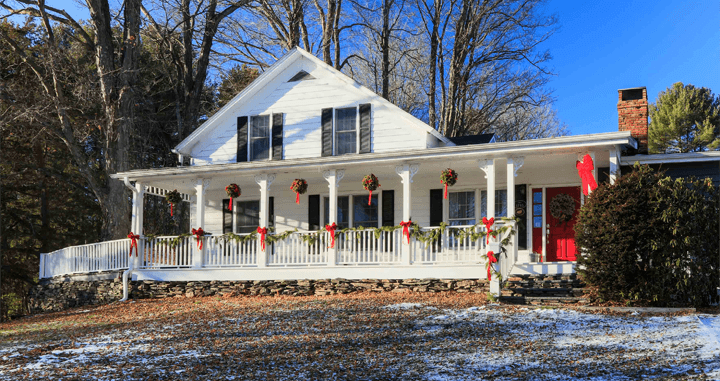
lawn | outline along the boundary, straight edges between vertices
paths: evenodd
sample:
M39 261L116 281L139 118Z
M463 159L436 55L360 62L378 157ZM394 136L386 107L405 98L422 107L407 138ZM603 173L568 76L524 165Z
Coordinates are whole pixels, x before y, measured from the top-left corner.
M646 315L639 313L600 314L549 308L531 309L488 304L480 294L424 294L369 293L318 297L218 297L142 300L33 316L0 325L0 380L35 379L163 380L167 379L266 380L329 379L374 380L440 380L517 379L524 380L587 379L602 380L635 379L720 379L720 316L709 314Z

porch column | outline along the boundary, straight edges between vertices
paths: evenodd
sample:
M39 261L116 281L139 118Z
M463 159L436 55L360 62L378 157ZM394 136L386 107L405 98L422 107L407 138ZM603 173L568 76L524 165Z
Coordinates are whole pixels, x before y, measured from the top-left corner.
M135 182L135 190L133 193L132 227L135 234L141 236L136 249L138 253L132 258L133 268L139 268L141 264L141 261L144 256L144 213L144 194L146 189L145 185L138 181Z
M513 158L508 158L507 163L507 212L506 216L510 218L515 218L515 177L517 177L517 172L524 164L524 157L515 157ZM514 263L517 259L517 233L511 237L511 246L508 251L511 262ZM517 225L515 222L513 229L517 229Z
M479 163L479 168L485 172L485 176L487 180L487 218L495 217L495 159L488 159L486 160L481 160Z
M196 203L196 220L197 228L203 228L205 224L205 209L206 199L205 194L211 182L211 179L197 179L195 183ZM193 242L193 268L201 268L203 265L203 253L205 249L204 245L202 249L198 249L197 244Z
M401 181L403 185L403 214L402 221L406 222L411 220L411 187L412 179L419 170L419 164L403 164L405 165L396 166L395 169L396 173L401 177ZM407 242L406 238L401 235L400 237L402 244L402 256L401 263L405 265L410 265L412 261L411 254L411 246Z
M620 150L618 146L616 146L609 150L610 171L609 176L610 184L614 184L616 182L617 178L621 176L620 163Z
M256 182L260 187L260 227L269 228L269 194L270 186L277 176L274 174L261 174L254 177ZM257 263L258 267L266 267L268 258L266 246L266 250L262 250L262 245L260 241L261 237L258 234L257 259Z
M337 222L337 191L340 182L344 176L345 170L342 169L334 170L328 170L323 172L323 177L328 181L329 193L328 219L325 223L329 225ZM328 249L328 266L337 266L337 248L333 247Z

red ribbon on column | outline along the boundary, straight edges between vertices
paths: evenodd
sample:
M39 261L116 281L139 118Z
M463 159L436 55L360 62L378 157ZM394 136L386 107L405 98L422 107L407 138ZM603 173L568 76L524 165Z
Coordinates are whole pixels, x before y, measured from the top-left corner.
M583 193L586 197L589 194L588 187L590 188L590 191L594 191L598 186L593 174L594 164L592 158L588 153L583 158L582 162L576 160L576 166L577 170L582 182L582 187Z
M333 225L325 225L325 229L330 233L331 237L331 245L328 247L330 248L334 248L335 244L335 230L337 229L337 225L334 221L332 224Z
M494 217L488 219L485 217L483 217L482 221L485 226L487 231L486 240L486 244L489 244L489 238L492 231L492 227L495 221L494 222Z
M192 228L192 234L196 236L195 237L197 244L198 249L202 249L203 248L203 244L202 237L203 237L205 233L203 229L201 228L196 229Z
M300 193L298 192L296 192L296 204L299 204L299 199Z
M268 229L263 227L259 227L258 226L257 231L260 235L261 245L262 251L265 251L265 240Z
M371 205L372 191L373 190L369 190L369 194L368 205L369 206Z
M496 263L498 262L496 257L494 256L494 252L492 251L488 251L487 254L488 260L487 275L489 282L491 279L491 273L492 263Z
M229 211L232 211L233 198L231 197L229 200Z
M133 234L133 232L130 232L126 237L131 239L130 250L129 255L132 256L133 248L133 246L136 250L136 256L138 256L139 252L137 243L137 239L141 238L139 237L141 236Z
M174 204L172 203L170 203L171 207L171 218L173 215L173 208Z
M403 227L403 235L407 236L407 241L409 245L410 241L410 237L409 228L412 224L412 221L410 220L406 222L404 221L399 224Z
M444 185L444 198L447 199L447 193L448 185L446 182Z

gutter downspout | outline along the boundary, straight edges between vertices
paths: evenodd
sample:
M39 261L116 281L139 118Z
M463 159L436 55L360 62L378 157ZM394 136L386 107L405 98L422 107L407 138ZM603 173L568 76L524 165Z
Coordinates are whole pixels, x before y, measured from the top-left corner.
M129 300L128 279L132 274L134 270L135 259L131 257L130 259L129 266L128 270L124 271L122 276L123 280L123 298L118 301L123 302ZM130 189L133 193L134 196L137 191L130 183L128 177L124 176L124 182L125 186ZM139 257L139 253L136 254L136 258ZM137 249L139 252L139 247Z

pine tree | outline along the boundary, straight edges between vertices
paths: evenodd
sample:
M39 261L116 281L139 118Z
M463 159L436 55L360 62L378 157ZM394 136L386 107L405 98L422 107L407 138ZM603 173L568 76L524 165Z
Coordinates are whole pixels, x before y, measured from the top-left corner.
M716 96L707 88L697 88L691 84L685 85L679 81L658 96L656 104L651 104L649 110L651 121L649 128L649 148L651 153L662 153L695 152L718 149L720 145L720 97Z

